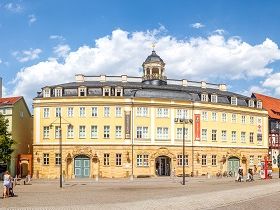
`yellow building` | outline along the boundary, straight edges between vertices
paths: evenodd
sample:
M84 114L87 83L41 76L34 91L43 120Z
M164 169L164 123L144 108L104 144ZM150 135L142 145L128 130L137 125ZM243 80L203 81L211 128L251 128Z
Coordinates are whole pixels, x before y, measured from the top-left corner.
M31 164L32 159L20 160L18 155L24 154L28 154L32 155L32 140L33 132L32 134L33 128L33 120L28 108L23 97L10 97L8 98L0 98L0 112L5 118L9 120L9 125L8 130L12 135L13 140L15 141L15 145L13 146L14 150L12 154L10 167L9 169L12 175L27 175L29 167L30 174L32 166L31 168L32 162Z
M263 110L261 101L227 91L225 84L213 84L183 80L177 80L167 79L165 75L165 62L153 51L143 64L143 77L113 76L88 76L77 74L75 82L44 87L34 100L34 142L33 146L34 156L34 175L38 178L58 178L60 173L59 166L62 160L63 176L67 178L84 177L117 177L169 175L175 167L177 176L182 174L183 157L182 146L185 140L185 152L186 173L190 175L215 175L218 171L235 173L240 165L246 170L250 168L258 168L261 161L268 152L268 141L267 136L268 122L267 111ZM60 139L62 148L62 159L59 150ZM179 123L180 119L184 119L185 124ZM183 129L185 125L185 135L183 139Z

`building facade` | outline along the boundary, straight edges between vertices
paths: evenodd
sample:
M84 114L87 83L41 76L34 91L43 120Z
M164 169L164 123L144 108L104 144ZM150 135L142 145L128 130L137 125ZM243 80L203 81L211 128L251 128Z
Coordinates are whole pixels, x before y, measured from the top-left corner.
M62 162L63 176L67 179L85 177L131 177L170 175L171 171L175 169L177 175L182 174L182 166L185 161L187 175L214 175L218 172L236 172L240 165L245 169L259 167L261 161L268 152L267 130L268 126L267 113L262 107L262 102L254 98L247 97L227 91L225 84L213 84L183 80L175 80L167 79L165 75L165 62L153 51L143 64L143 77L113 76L88 76L77 74L75 82L44 87L34 100L34 140L33 144L34 160L34 177L41 178L58 178L60 173L59 167ZM183 141L185 141L185 157L183 157L182 150ZM180 119L184 119L185 124L179 123ZM62 145L62 156L59 152Z
M268 120L269 124L269 134L268 132L269 140L269 160L271 161L273 170L278 170L278 167L277 158L280 153L279 154L280 146L280 142L279 138L280 134L280 99L275 98L261 94L255 93L253 93L252 96L259 100L263 100L263 108L267 110L269 116Z
M28 172L32 173L32 159L33 125L33 119L23 97L10 97L8 98L0 98L0 112L5 118L9 120L9 125L8 130L12 135L13 140L15 141L15 145L13 147L14 151L12 154L11 161L9 169L13 176L18 175L22 175L24 176L28 174ZM22 158L24 154L26 157Z

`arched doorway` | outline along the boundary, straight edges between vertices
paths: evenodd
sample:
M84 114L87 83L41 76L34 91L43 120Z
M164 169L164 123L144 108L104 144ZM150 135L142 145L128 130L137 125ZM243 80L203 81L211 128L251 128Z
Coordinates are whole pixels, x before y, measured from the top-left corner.
M78 155L80 156L76 156L74 160L74 168L75 178L86 178L90 176L90 158L84 155Z
M230 172L235 176L237 175L238 169L240 165L240 159L236 157L230 157L228 160L228 172L232 171Z
M171 158L167 156L160 156L155 159L155 165L156 175L161 176L170 176L170 172L171 166L170 167L171 162Z

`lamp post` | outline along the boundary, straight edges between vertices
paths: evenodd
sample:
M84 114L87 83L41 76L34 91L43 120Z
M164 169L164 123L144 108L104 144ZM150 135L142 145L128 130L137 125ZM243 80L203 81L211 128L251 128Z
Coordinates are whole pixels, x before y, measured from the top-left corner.
M50 125L51 129L53 125L58 124L59 126L59 146L60 162L60 188L62 188L63 179L62 160L62 126L60 125L65 124L71 125L67 120L67 123L62 123L62 120L61 113L59 113L59 121L60 122L56 123L57 118L54 122L53 121Z
M183 155L182 159L183 157L182 163L183 161L183 180L182 185L185 185L185 124L192 123L192 119L179 118L175 118L175 123L180 124L184 125L183 126Z

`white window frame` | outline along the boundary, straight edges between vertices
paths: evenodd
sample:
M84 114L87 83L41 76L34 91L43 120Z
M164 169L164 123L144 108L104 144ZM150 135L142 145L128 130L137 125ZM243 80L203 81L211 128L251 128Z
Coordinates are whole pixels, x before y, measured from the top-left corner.
M110 154L108 153L104 153L103 158L103 165L106 166L110 166Z
M169 136L169 134L168 127L157 127L157 139L162 140L167 140Z
M182 154L178 154L177 157L177 166L183 166L183 155ZM188 155L185 155L184 162L185 160L185 166L188 166L189 164Z
M86 117L86 107L79 107L79 117Z
M86 126L84 125L80 125L79 128L79 138L81 139L85 139L86 137Z
M223 141L227 141L227 131L226 130L222 130L221 133L221 140Z
M122 126L115 126L115 137L118 138L122 138Z
M212 142L216 142L217 140L217 129L212 129L211 137L212 141Z
M208 121L208 112L204 111L202 113L202 120L204 121Z
M51 95L51 89L49 88L44 88L43 91L43 97L50 97Z
M55 112L55 117L60 117L61 115L61 111L62 111L61 107L56 107Z
M243 115L241 117L241 124L246 124L246 117L247 116Z
M139 139L148 139L148 127L144 126L138 126L136 129L136 138Z
M254 101L255 100L249 100L248 103L249 108L250 107L254 107L255 106Z
M201 157L201 162L202 166L207 166L207 155L203 154Z
M217 121L218 120L217 113L218 112L212 112L212 121Z
M67 138L74 138L74 129L73 125L68 125L67 128Z
M109 139L110 137L110 126L108 125L104 125L103 130L103 138L105 139Z
M149 155L147 154L137 154L137 159L136 157L137 163L137 167L148 167L149 165Z
M227 113L222 113L222 122L227 122Z
M116 87L115 90L115 96L123 96L123 88L121 87Z
M240 136L241 135L240 141L242 142L240 143L246 143L246 132L242 131L241 132Z
M60 165L61 163L61 154L59 153L55 153L55 165Z
M68 107L67 110L67 116L69 117L73 117L74 115L74 108L72 107Z
M104 108L104 117L110 117L110 107L106 106Z
M254 165L254 155L250 155L249 158L249 165L252 166Z
M202 93L201 96L201 101L206 102L208 102L208 94Z
M122 154L120 153L116 153L116 166L122 166Z
M250 116L250 124L253 125L255 120L254 121L254 116Z
M183 139L183 128L177 128L176 131L176 139L181 140ZM187 142L188 138L188 128L185 128L185 139Z
M43 126L43 137L44 139L48 139L49 138L50 128L49 126Z
M91 110L91 116L94 117L98 117L98 107L92 107Z
M237 105L237 97L231 97L231 105Z
M262 109L262 101L257 101L257 108Z
M122 108L118 106L116 107L115 108L115 116L118 117L122 117Z
M232 131L231 134L232 134L231 137L233 138L231 138L233 143L236 143L237 141L237 132L236 131Z
M148 108L146 107L137 107L136 110L136 115L140 117L147 117L148 115Z
M103 96L111 96L111 87L103 87Z
M169 112L167 108L157 108L157 117L162 118L168 118Z
M55 139L57 139L61 138L61 130L60 126L55 126Z
M62 97L62 88L55 88L54 91L54 96L57 97Z
M211 158L212 156L211 162L212 166L217 166L217 155L212 155Z
M217 98L219 97L215 94L212 94L211 97L211 102L213 103L217 103Z
M44 153L43 156L43 165L49 165L49 153Z
M233 113L232 116L232 120L231 118L232 123L237 123L237 114Z
M50 108L45 107L44 109L43 107L43 118L49 118L50 114Z
M202 132L202 141L207 141L207 133L208 135L207 129L202 129L201 134Z
M249 143L254 143L254 132L250 132L249 135Z
M91 125L91 138L98 138L98 126L96 125Z
M186 109L177 109L176 112L176 118L184 119L188 119L188 110Z
M87 96L87 88L85 87L79 87L78 90L79 97L83 97Z

